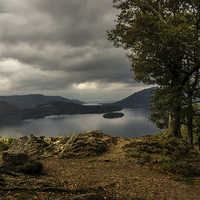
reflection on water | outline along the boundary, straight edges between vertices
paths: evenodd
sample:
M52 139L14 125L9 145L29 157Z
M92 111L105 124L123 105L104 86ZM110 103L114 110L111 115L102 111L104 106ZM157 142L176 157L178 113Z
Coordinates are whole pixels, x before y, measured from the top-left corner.
M141 109L130 109L121 111L124 113L124 117L120 118L112 119L108 119L102 118L103 114L87 114L79 115L81 114L73 115L51 116L43 119L31 120L25 120L22 124L13 126L4 127L0 129L0 135L1 137L5 136L14 138L18 138L23 136L32 134L36 136L66 136L70 135L74 133L95 130L100 130L104 133L114 136L136 138L141 136L144 134L156 134L157 128L150 122L148 122L148 117L151 113L149 111Z

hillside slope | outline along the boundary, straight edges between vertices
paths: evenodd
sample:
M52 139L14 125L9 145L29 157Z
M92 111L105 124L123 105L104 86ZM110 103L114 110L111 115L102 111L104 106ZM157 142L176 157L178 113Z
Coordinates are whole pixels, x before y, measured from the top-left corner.
M46 116L57 115L69 114L67 115L76 114L94 114L110 112L117 111L121 110L121 108L117 106L112 105L108 105L104 106L105 105L93 106L86 106L80 105L70 102L63 102L55 101L50 103L39 105L33 108L24 110L23 113L23 119L29 119L42 118Z
M67 102L72 102L78 104L83 104L83 102L78 100L71 100L63 97L57 96L47 96L39 94L31 94L29 95L23 95L5 96L0 96L0 101L4 101L17 107L21 109L25 109L32 108L38 105L42 104L46 104L54 101Z
M145 89L141 91L135 93L120 101L114 103L115 105L123 107L139 108L143 107L141 108L148 108L150 104L150 101L151 91L156 89L156 87L152 87L152 88Z
M0 101L0 125L8 124L11 123L21 120L22 112L22 110L6 102Z

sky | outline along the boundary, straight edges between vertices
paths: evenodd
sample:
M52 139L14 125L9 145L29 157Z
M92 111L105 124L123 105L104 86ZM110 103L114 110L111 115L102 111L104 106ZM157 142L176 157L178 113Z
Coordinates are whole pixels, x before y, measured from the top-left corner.
M30 94L57 95L72 99L78 99L84 101L100 101L105 102L121 100L132 94L149 86L137 82L131 77L135 76L131 70L131 66L126 55L127 52L121 48L114 47L112 42L107 41L107 31L115 27L115 22L117 11L113 6L112 0L0 0L0 95L23 95Z

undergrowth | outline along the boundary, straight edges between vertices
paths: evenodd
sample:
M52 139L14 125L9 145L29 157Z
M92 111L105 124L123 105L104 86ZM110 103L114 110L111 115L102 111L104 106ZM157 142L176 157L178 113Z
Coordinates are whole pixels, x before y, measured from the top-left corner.
M135 140L135 141L125 146L124 147L127 156L138 158L138 162L143 165L147 165L151 169L166 173L170 173L186 177L199 176L200 174L200 155L199 151L195 149L185 140L173 137L167 138L161 136L155 135L147 135Z

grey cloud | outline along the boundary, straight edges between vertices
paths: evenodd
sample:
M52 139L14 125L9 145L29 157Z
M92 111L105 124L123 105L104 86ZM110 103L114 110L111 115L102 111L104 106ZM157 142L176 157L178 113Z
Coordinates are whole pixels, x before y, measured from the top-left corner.
M116 49L107 39L106 31L114 27L114 21L117 11L112 6L112 0L10 0L0 0L0 14L3 7L6 12L0 15L0 81L0 88L3 88L0 93L12 94L17 92L26 93L45 92L53 94L59 92L63 94L84 94L87 98L87 94L99 95L99 89L106 96L113 88L113 95L117 97L117 90L124 94L125 91L132 93L132 87L140 87L141 84L136 83L132 78L133 74L130 71L130 64L125 56L125 52L121 49ZM96 88L89 88L82 93L78 86L85 83L97 85ZM107 88L110 88L108 93ZM104 88L107 91L103 92Z
M6 18L6 22L2 28L2 36L3 40L8 42L15 43L20 41L24 41L32 44L35 42L44 42L61 41L68 45L75 46L80 46L88 44L92 40L100 38L105 38L106 33L105 31L110 28L110 24L113 20L115 16L115 12L111 10L112 6L112 3L105 0L80 0L76 1L72 0L60 0L55 2L55 0L42 0L44 1L32 0L25 1L19 0L15 0L15 4L9 7L9 3L7 9L14 13ZM18 8L19 5L23 8L20 13ZM24 1L25 5L16 3L18 2L21 3ZM10 2L14 3L14 0L10 0ZM29 3L27 6L27 2Z

